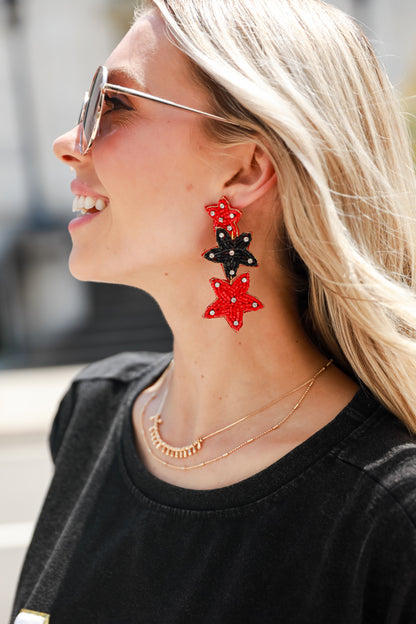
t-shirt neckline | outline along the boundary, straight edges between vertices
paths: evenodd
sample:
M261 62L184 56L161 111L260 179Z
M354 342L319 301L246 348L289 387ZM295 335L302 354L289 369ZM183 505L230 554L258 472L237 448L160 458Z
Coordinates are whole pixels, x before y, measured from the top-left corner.
M347 437L361 427L379 404L366 388L360 388L349 402L334 419L301 444L269 466L257 473L232 485L208 490L189 489L173 485L156 477L145 466L136 448L132 417L132 410L135 399L145 388L154 383L166 368L171 360L171 354L162 357L153 363L138 380L133 381L121 406L123 422L121 441L121 449L122 459L130 487L151 503L184 510L205 511L216 511L251 505L277 493L284 486L292 482L320 459L332 451Z

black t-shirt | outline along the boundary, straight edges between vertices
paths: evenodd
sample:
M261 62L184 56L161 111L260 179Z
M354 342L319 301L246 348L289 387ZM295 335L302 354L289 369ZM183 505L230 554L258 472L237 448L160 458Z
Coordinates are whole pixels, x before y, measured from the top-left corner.
M202 491L181 488L161 481L146 470L135 448L130 410L137 395L159 376L170 360L170 355L124 354L90 366L77 377L62 402L50 436L55 467L55 474L24 564L12 618L23 608L50 614L50 624L180 624L190 621L200 624L230 623L317 624L408 624L416 622L416 444L403 425L362 388L334 420L270 467L232 486Z

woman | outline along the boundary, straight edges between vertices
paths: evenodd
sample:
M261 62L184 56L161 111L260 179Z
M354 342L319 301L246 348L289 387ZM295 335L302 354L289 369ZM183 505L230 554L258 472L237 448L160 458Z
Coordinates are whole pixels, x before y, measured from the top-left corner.
M50 618L50 623L216 622L349 623L411 623L416 619L416 447L411 435L416 429L415 180L407 133L391 88L362 32L343 13L316 0L155 0L149 3L96 76L77 126L54 143L56 156L75 169L74 208L82 214L69 225L73 243L69 269L78 279L128 284L148 291L159 303L174 334L174 355L126 354L92 365L78 376L62 403L50 439L56 470L22 573L12 618Z

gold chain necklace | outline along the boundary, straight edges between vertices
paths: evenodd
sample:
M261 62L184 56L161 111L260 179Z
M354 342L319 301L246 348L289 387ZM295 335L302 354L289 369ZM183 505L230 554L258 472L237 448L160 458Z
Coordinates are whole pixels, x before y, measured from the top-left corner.
M237 425L251 417L259 414L300 389L305 388L300 398L290 410L286 416L269 428L222 454L206 461L190 466L182 466L169 463L156 455L149 444L144 429L144 417L149 404L155 399L155 393L144 404L140 412L141 432L147 450L156 461L170 468L178 470L189 470L205 466L224 458L239 450L245 446L276 430L287 421L294 412L299 408L319 376L327 370L334 360L331 359L309 379L300 385L245 416L224 427L204 436L190 444L182 447L175 447L164 441L159 430L159 426L163 421L161 416L168 392L167 388L156 414L149 419L154 423L149 427L150 438L154 447L167 456L177 459L185 459L193 455L201 449L204 441ZM165 383L168 370L172 369L170 364L159 380L159 385Z

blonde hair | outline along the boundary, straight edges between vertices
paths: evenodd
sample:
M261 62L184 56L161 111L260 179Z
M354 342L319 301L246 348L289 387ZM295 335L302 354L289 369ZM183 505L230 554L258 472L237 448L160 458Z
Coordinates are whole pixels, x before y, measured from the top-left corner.
M361 30L346 14L318 0L151 0L159 10L176 45L189 56L201 81L211 91L214 113L239 121L240 129L208 121L221 140L231 142L250 137L267 147L277 172L279 199L293 268L300 267L307 282L307 304L304 318L316 343L342 367L356 375L411 431L416 432L416 301L414 288L416 276L416 186L409 135L392 87Z

